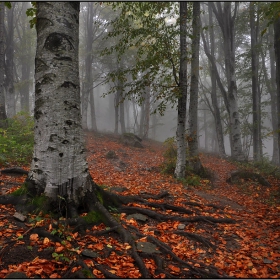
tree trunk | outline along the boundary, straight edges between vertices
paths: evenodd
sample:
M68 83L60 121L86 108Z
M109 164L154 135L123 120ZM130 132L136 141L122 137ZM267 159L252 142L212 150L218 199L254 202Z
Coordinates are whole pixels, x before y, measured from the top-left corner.
M119 109L120 95L120 91L118 88L117 91L115 95L115 102L114 106L115 112L115 123L114 134L118 134L118 130L119 118Z
M20 107L22 111L30 112L29 111L29 95L30 82L31 62L32 64L31 56L32 58L31 52L30 43L28 39L30 39L30 37L28 37L28 31L29 25L26 24L30 24L26 21L26 13L25 13L28 7L28 3L23 1L22 6L21 24L22 28L22 35L20 36L18 28L17 27L18 35L18 36L20 40L21 48L22 52L20 57L21 67L21 84L22 84L19 89L20 95Z
M126 133L125 124L125 116L124 105L124 101L123 99L119 105L120 115L120 120L121 132L122 134Z
M186 149L185 130L186 114L187 92L187 46L186 42L187 28L187 2L180 2L180 64L179 81L180 95L178 99L178 107L177 128L176 132L177 152L177 158L176 163L175 174L174 174L176 178L184 178L186 169Z
M200 173L202 168L198 153L198 92L199 67L199 56L200 34L200 2L193 2L193 16L192 29L193 29L191 49L192 53L191 68L191 79L190 92L189 115L189 133L188 137L189 155L190 159L189 160L189 165L196 173Z
M144 112L145 110L144 123L144 128L143 139L147 139L149 135L150 121L150 86L146 86L145 89L145 105Z
M1 122L7 119L6 111L5 106L5 98L4 85L5 65L5 44L4 25L4 2L0 2L0 125L0 126L4 125Z
M208 144L209 146L208 135L208 126L206 113L206 109L204 109L203 112L204 127L205 139L204 144L206 152L207 151L209 151L209 147Z
M71 207L78 207L86 193L91 190L92 186L87 164L81 123L80 102L79 67L78 60L79 38L79 2L37 2L37 20L36 24L37 36L37 48L35 62L35 143L32 164L27 181L34 192L38 194L44 193L48 197L55 202L59 201L59 196L65 199Z
M140 120L139 129L139 134L140 138L143 138L144 134L144 129L145 113L145 100L143 100L141 104Z
M7 13L8 17L7 23L7 36L6 45L8 46L6 49L6 95L7 111L7 115L9 118L13 117L16 113L16 108L14 86L14 9L15 5L12 5L11 9L8 9Z
M258 43L257 40L257 33L258 27L255 22L255 3L251 2L250 5L250 18L251 40L251 58L252 80L252 86L253 108L253 156L255 161L260 161L262 153L261 136L261 113L260 98L260 94L258 84L258 57L256 47Z
M278 125L278 157L280 160L280 116L279 111L280 113L280 18L279 18L275 20L274 25L274 44L276 63L276 74L277 94L277 105L278 119L277 117Z
M227 94L223 93L224 100L229 114L229 119L231 143L231 154L233 159L241 161L244 160L244 155L242 150L241 135L239 116L237 98L237 87L235 73L235 28L234 28L237 11L238 3L235 3L235 7L233 11L233 16L230 14L232 13L231 6L231 2L224 2L223 10L221 3L217 1L216 5L210 1L209 3L216 17L223 34L223 41L225 60L225 65L227 84L228 87ZM219 80L217 80L217 81L219 85Z
M218 144L219 154L221 157L225 157L226 153L225 154L224 140L222 124L219 106L218 104L217 93L216 71L210 61L209 60L210 65L211 79L211 83L212 87L211 92L211 98L214 114L213 114L215 122L216 131ZM214 32L213 21L212 10L209 6L208 9L209 15L210 35L211 51L211 55L214 59L215 61L215 41Z
M268 37L270 48L269 47L270 65L270 72L271 74L270 83L267 76L267 84L269 84L269 90L271 98L271 117L272 121L273 137L273 149L272 162L275 164L279 164L279 159L278 140L278 136L277 129L278 131L277 112L277 103L276 82L276 77L275 58L275 54L273 44L274 41L273 36L273 26L269 26L268 33ZM264 65L264 69L266 69L265 67ZM266 70L265 73L266 75Z

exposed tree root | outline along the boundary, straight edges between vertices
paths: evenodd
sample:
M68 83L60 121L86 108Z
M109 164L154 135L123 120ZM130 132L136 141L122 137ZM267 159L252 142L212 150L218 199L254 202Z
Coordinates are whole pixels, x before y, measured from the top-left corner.
M92 181L93 187L93 191L87 193L83 200L84 210L89 212L93 211L99 213L103 222L108 228L102 231L90 233L93 235L99 236L115 232L119 235L123 243L128 243L131 247L128 251L139 269L142 278L151 278L152 276L143 259L147 258L154 260L157 267L155 271L156 275L163 273L166 278L174 278L174 275L168 271L166 264L170 263L170 259L182 269L181 277L214 278L228 277L227 276L218 274L216 268L196 261L201 267L195 267L190 263L178 257L172 250L172 248L155 237L150 235L146 236L148 242L152 243L158 247L159 251L155 253L149 253L142 251L137 248L137 239L145 237L137 228L127 223L123 220L121 221L116 218L107 210L109 206L114 208L119 213L125 213L130 214L141 213L152 219L159 221L178 221L184 223L189 223L200 222L214 225L218 223L234 223L234 219L222 218L217 219L209 216L193 216L194 211L177 206L172 205L164 202L160 203L149 202L145 199L152 197L146 193L140 195L143 197L135 196L123 196L107 191L96 185ZM78 231L85 232L88 225L84 218L78 216L78 209L72 205L65 205L66 211L68 217L64 223L72 228L74 232ZM193 240L209 248L215 249L215 245L211 243L208 239L202 236L182 230L169 231L170 234L177 234ZM76 266L82 267L82 271L88 275L92 272L80 257L71 266L67 272L63 277L76 278L80 278L86 276L80 272L71 273L72 268ZM5 204L26 204L26 200L29 199L26 195L18 197L10 195L0 196L0 203ZM46 237L55 242L62 242L61 238L53 235L47 231L39 228L35 228L31 231L38 234L39 236ZM106 278L120 278L110 272L110 268L100 264L93 260L96 268L101 271ZM134 202L139 203L149 207L160 209L161 213L145 208L130 206L124 206ZM158 195L151 198L162 199L169 196L169 192L163 192ZM196 206L203 207L200 203L185 203L191 206ZM172 210L172 215L163 213L167 210ZM111 249L103 256L108 257L113 249ZM183 213L183 217L178 214ZM188 217L185 215L193 215Z
M208 239L197 234L185 232L186 231L174 231L174 233L180 235L185 236L189 238L199 242L205 245L206 247L210 248L214 248L217 247L208 240Z
M242 170L238 171L234 171L232 172L230 177L225 181L229 183L233 183L237 182L239 178L245 179L249 179L258 181L260 184L264 186L271 187L270 183L261 175L257 173L248 171L249 170Z
M8 168L0 170L2 172L0 173L7 174L11 174L24 175L28 175L28 171L25 170L19 167L11 167L13 168Z

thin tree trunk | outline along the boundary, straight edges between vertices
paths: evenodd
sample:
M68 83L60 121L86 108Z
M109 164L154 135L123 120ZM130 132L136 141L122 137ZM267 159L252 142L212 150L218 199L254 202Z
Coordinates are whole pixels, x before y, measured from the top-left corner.
M223 94L225 101L226 106L229 113L230 134L231 140L231 154L233 159L241 161L244 160L244 155L242 150L241 135L240 123L239 116L237 98L237 87L235 73L235 22L237 11L238 3L235 3L235 7L233 11L234 14L232 16L231 2L224 2L223 10L220 2L217 2L216 5L210 1L209 3L216 17L223 34L223 42L225 58L225 66L227 83L228 87L227 94ZM219 80L217 80L217 81L219 85Z
M196 173L200 173L202 168L198 153L198 92L199 67L199 55L200 33L200 2L193 2L193 15L192 30L193 28L191 51L192 49L191 72L190 99L189 108L189 133L188 137L189 155L190 156L189 161L190 166Z
M16 113L16 109L14 85L14 9L15 5L12 5L11 9L8 9L7 13L8 17L7 32L7 38L6 43L7 41L6 58L6 95L7 111L7 115L9 118L13 117Z
M5 106L5 98L4 85L5 65L5 44L4 25L4 2L0 2L0 126L4 125L1 122L7 119L6 111Z
M276 78L275 57L275 53L273 45L274 41L273 36L273 26L270 25L268 31L268 38L270 47L269 49L270 65L270 69L271 77L269 82L268 77L266 77L269 91L271 98L271 117L272 121L273 137L273 149L272 162L275 164L279 164L279 160L278 141L278 136L277 132L278 128L277 115L277 107ZM265 66L264 64L264 69L266 70ZM267 75L267 73L265 70L265 74ZM263 64L264 62L264 57L263 59Z
M250 5L250 17L251 39L251 58L252 80L252 86L253 108L253 156L255 161L260 161L262 153L261 142L261 115L260 98L260 94L258 84L258 57L256 47L257 43L258 45L257 38L257 33L258 27L255 22L255 3L251 2Z
M186 169L186 151L185 128L186 117L187 89L187 46L186 42L187 28L187 2L180 2L180 70L179 75L180 95L178 99L178 107L177 128L176 132L177 150L177 159L176 163L175 174L174 174L176 178L184 178Z
M148 138L150 125L149 126L150 120L150 86L146 86L145 89L145 105L144 112L145 110L144 123L144 132L143 137L144 139Z
M120 116L120 120L121 132L122 134L126 133L125 124L125 117L124 104L124 100L122 100L121 101L119 105ZM121 82L121 87L123 87L122 83ZM123 99L122 94L121 97Z
M115 123L114 134L118 134L118 130L119 118L119 109L120 95L120 91L118 88L115 95L115 102L114 106L115 112Z
M277 94L277 105L278 119L277 117L278 125L278 157L280 160L280 113L279 115L280 109L280 18L279 18L275 20L274 25L274 47L275 51L276 69L276 74ZM279 159L279 163L280 165L280 161Z
M222 124L219 106L218 107L217 91L216 72L213 66L209 61L210 65L211 77L211 83L212 87L211 94L211 98L214 114L213 114L215 122L216 131L218 144L219 154L221 157L225 157L226 153L225 154L224 140ZM215 54L216 48L215 43L213 21L212 10L209 6L208 9L209 15L210 35L211 51L211 55L214 59L215 61Z

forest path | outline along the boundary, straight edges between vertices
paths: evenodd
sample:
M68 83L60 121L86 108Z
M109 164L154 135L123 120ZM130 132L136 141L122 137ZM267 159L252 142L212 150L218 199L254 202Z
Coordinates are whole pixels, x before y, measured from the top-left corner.
M251 277L264 278L280 277L280 244L279 240L280 234L279 218L280 210L279 204L276 204L273 195L276 191L280 182L273 178L268 178L272 186L270 188L263 186L256 182L244 180L237 184L230 184L226 182L232 171L237 170L238 166L224 159L208 154L201 154L200 157L203 165L212 171L214 175L214 179L212 183L208 180L201 179L199 186L187 186L177 181L171 176L160 174L160 165L163 161L164 146L160 143L149 141L143 141L144 149L138 149L121 145L117 139L109 139L105 136L98 138L89 136L88 143L89 150L93 149L95 153L88 155L90 164L95 163L90 168L92 176L98 184L110 186L123 186L127 188L124 194L133 195L148 192L160 193L162 191L168 191L176 200L177 204L187 198L191 202L198 203L202 205L216 205L218 210L209 210L206 206L205 214L213 213L219 217L221 207L224 212L224 217L236 219L237 223L228 225L217 225L217 229L227 236L226 238L213 232L210 234L222 242L213 260L214 265L231 276L245 278ZM106 155L110 149L117 153L117 158L106 160Z

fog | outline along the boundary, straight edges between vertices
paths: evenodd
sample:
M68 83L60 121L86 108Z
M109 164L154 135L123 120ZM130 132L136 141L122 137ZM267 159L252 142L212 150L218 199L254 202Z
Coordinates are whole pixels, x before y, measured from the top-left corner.
M135 8L134 23L117 29L110 22L120 17L121 5L114 10L108 3L81 2L80 21L80 49L79 54L81 94L84 129L93 130L96 122L97 132L121 133L126 132L133 133L142 138L148 138L163 142L167 139L176 135L177 119L177 95L178 85L176 80L179 76L179 48L178 3L173 2L171 10L167 9L160 14L150 18L150 12L136 14L138 2L123 4ZM29 19L25 14L26 9L31 8L30 3L15 2L13 10L7 10L4 19L5 28L9 31L9 21L13 21L14 32L6 34L6 42L10 42L9 48L14 51L6 53L5 59L7 64L14 63L13 76L5 72L5 92L13 92L15 100L15 112L27 109L32 115L34 108L34 62L36 47L36 30L29 27ZM248 21L249 2L243 2L238 7L235 22L235 75L237 87L237 103L239 108L242 150L250 160L253 156L253 125L252 102L253 102L251 64L251 33ZM231 147L229 137L229 118L223 93L220 86L212 84L211 64L207 56L201 38L200 43L199 99L198 118L198 138L200 151L218 153L218 147L211 91L215 85L219 112L221 116L225 150L227 155L231 155ZM271 159L273 152L273 129L272 122L275 117L275 103L272 99L276 85L273 75L274 69L273 29L268 29L262 38L261 49L258 54L258 90L260 94L261 110L257 113L261 114L261 128L263 156ZM224 41L216 16L212 15L213 26L209 24L210 18L208 6L202 3L201 21L204 28L203 33L209 46L215 43L215 50L211 53L217 61L217 73L226 92L228 88L225 67ZM166 107L162 116L159 112L153 114L154 110L160 106L162 101ZM142 19L148 18L152 23L146 22L148 30L144 30ZM145 32L134 37L133 29L140 31L140 26ZM264 26L263 22L256 22L260 32ZM190 93L188 88L187 119ZM147 2L147 6L150 10L153 4ZM9 116L11 108L6 105ZM191 33L191 19L188 24ZM188 47L192 37L188 37ZM213 27L213 39L210 32ZM156 21L160 22L155 29ZM186 125L188 134L188 118ZM188 72L190 76L190 62ZM27 99L28 105L24 104Z

